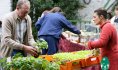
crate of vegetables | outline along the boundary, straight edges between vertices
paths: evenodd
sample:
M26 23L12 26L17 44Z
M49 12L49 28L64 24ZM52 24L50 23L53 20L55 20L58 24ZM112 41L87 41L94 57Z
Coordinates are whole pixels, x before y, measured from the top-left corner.
M53 55L43 55L39 57L47 60L49 60L47 61L58 63L56 64L60 65L60 70L79 70L80 68L89 66L97 64L100 62L100 56L91 56L91 57L87 55L89 55L93 52L90 50L83 50L81 51L71 52L57 53Z
M99 64L101 60L101 54L100 56L99 52L100 54L99 49L93 49L91 55L92 53L92 56L85 59L86 65L87 66L96 65L94 64Z
M83 51L70 52L72 53L68 52L61 53L57 53L53 55L52 54L53 60L56 60L54 61L60 64L60 70L78 70L82 67L85 67L86 66L85 59L85 58L89 58L86 56L89 54L91 54L91 50L81 50Z

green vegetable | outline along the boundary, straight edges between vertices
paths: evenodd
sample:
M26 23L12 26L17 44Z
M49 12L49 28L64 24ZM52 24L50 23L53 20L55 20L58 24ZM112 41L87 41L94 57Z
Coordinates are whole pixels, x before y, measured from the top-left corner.
M15 54L12 58L14 59L19 57L23 57L24 56L20 53Z
M46 41L43 39L39 39L41 40L36 40L36 42L35 46L38 50L39 51L42 49L48 49L48 45Z
M52 55L54 59L54 61L58 64L65 64L67 62L74 60L80 59L84 59L88 57L88 55L92 54L92 51L90 50L82 50L84 51L79 51L75 53L71 53L67 52L63 53L57 53L53 55Z
M50 62L46 68L46 70L60 70L60 65L56 64L58 63L52 62L51 63Z
M12 61L10 62L6 62L6 65L4 67L5 69L3 70L11 70L11 68L15 70L59 70L60 66L54 62L51 62L51 63L48 61L40 58L28 57L20 57L12 59Z
M2 69L6 64L7 58L0 58L0 70L2 66Z

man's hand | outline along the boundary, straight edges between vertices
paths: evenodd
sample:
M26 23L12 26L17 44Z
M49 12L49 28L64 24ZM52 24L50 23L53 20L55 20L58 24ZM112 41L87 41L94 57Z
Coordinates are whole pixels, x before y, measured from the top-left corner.
M30 46L26 46L26 44L23 48L24 51L32 55L33 56L38 56L38 53L36 48Z

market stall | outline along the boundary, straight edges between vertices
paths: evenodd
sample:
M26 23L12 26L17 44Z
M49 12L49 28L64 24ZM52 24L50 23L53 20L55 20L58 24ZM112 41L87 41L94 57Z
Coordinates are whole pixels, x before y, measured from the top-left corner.
M88 40L89 39L90 39L93 34L84 32L84 35L82 31L81 37L75 34L73 34L67 31L68 32L64 32L61 38L59 44L60 42L58 49L59 47L59 52L55 54L51 55L43 55L35 56L35 58L30 56L31 57L23 57L18 54L15 56L11 58L10 62L5 60L8 60L6 59L5 58L0 61L0 63L4 61L6 63L1 63L3 64L3 68L6 70L98 70L102 69L100 67L101 56L99 52L99 49L96 49L90 50L86 47L84 46ZM44 48L48 48L47 43L42 39L36 42L35 46L39 46L41 47L36 47L39 51Z

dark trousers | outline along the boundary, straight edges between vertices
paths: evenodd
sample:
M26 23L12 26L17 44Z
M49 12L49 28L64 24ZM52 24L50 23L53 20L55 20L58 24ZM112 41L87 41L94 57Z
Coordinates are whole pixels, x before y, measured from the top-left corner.
M21 53L22 56L26 56L26 55L23 50L21 50L13 49L12 55L10 56L13 56L19 53Z
M56 38L52 36L48 35L49 36L45 35L47 36L40 36L40 38L43 38L48 44L48 49L42 49L42 53L43 55L47 54L50 55L55 54L58 50L58 46L57 48L59 39Z

